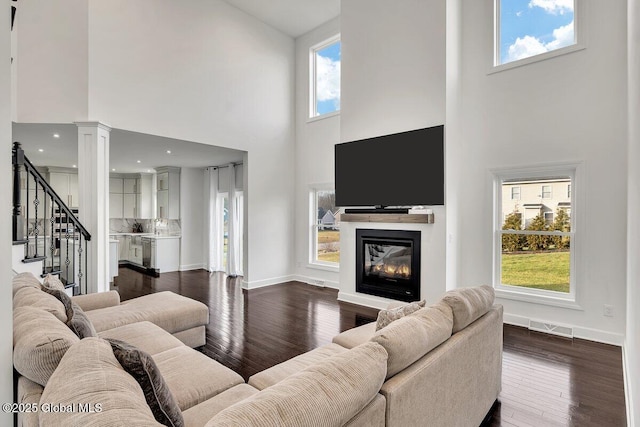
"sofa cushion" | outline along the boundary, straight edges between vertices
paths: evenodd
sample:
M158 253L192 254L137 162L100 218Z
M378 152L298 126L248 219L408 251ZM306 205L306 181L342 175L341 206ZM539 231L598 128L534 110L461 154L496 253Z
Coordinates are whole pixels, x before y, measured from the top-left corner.
M72 301L76 302L83 310L88 311L120 305L120 294L116 291L109 291L107 292L103 292L72 296Z
M348 351L333 356L309 367L260 392L247 399L224 410L211 419L206 425L219 427L230 426L342 426L355 416L376 396L384 380L386 372L386 351L378 344L369 342Z
M23 408L35 409L40 402L41 396L44 390L42 386L34 382L23 376L19 376L17 381L16 394L16 403L24 405ZM35 410L24 410L24 409L17 412L17 426L38 426L38 412Z
M388 325L392 322L410 314L424 307L427 301L423 300L416 302L412 302L408 304L404 304L398 307L389 309L384 309L379 311L376 322L376 331L381 329Z
M86 338L73 345L62 359L58 368L52 376L42 395L41 403L54 403L62 407L76 408L73 411L39 411L40 425L61 426L159 426L145 400L144 394L136 380L123 369L115 357L109 343L99 338ZM81 411L77 409L78 404L92 405L93 412L87 410Z
M80 340L65 324L61 322L52 314L44 310L32 307L19 307L14 310L13 317L13 332L14 344L13 359L16 370L29 379L45 387L66 351L74 344Z
M12 281L13 295L20 289L24 287L31 287L37 289L41 289L41 283L32 273L28 272L20 273L13 277Z
M194 426L203 426L215 415L230 406L256 394L260 391L255 388L246 384L239 384L199 404L194 406L183 412L183 416L185 421L185 425L189 427Z
M347 330L334 337L332 341L337 344L345 348L350 349L366 342L372 338L376 331L376 322L370 322L370 323Z
M174 398L164 380L151 356L147 353L129 344L119 340L109 339L114 354L120 365L140 384L147 403L157 421L166 426L175 427L180 427L184 426L184 420L181 412Z
M181 331L208 324L209 320L209 315L207 306L198 301L167 291L147 295L123 302L118 306L93 310L85 312L98 332L141 321L149 321L172 333Z
M40 308L51 313L62 322L66 323L67 319L66 310L63 304L55 297L35 287L28 286L17 289L13 297L13 307L14 309L25 306Z
M101 338L108 339L115 339L123 341L132 345L152 355L174 348L183 346L184 344L172 335L156 325L147 321L143 321L119 327L98 333Z
M248 383L259 390L262 390L277 383L285 378L327 358L340 353L346 352L348 350L337 344L328 344L297 356L272 367L262 371L250 377Z
M448 305L441 302L430 307L421 309L409 316L405 316L375 333L371 340L382 345L388 353L387 377L389 378L406 368L446 340L451 336L453 320L451 309Z
M157 354L152 356L178 404L183 411L204 401L234 386L245 382L242 377L228 368L199 352L187 346L181 346Z
M455 289L446 293L442 300L451 307L453 314L453 334L463 329L490 310L493 305L495 298L495 292L492 286L484 285L479 287Z

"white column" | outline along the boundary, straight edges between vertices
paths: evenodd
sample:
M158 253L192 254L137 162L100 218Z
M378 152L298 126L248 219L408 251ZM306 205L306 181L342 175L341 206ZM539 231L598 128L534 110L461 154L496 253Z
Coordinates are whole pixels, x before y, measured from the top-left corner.
M78 164L79 180L78 184L79 198L79 219L91 235L91 240L88 244L88 270L82 279L86 281L88 293L109 291L109 154L110 127L98 122L77 122L78 130Z

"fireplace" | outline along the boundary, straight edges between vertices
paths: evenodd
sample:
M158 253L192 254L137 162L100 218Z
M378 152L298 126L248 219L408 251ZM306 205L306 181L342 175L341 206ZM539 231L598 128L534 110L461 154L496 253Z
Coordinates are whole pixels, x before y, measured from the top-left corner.
M362 293L404 301L415 301L420 299L420 231L364 229L356 229L356 291Z

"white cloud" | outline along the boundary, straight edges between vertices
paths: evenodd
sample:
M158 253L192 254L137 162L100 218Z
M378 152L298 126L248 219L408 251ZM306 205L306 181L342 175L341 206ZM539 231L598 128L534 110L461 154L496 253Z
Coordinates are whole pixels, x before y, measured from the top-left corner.
M316 69L317 77L316 96L318 101L339 100L340 96L340 77L341 61L335 61L330 58L318 55L316 58Z
M530 0L529 4L529 8L538 7L544 9L547 13L554 14L563 14L566 12L573 12L574 6L574 0Z
M514 43L508 47L507 59L503 62L510 62L521 59L540 54L574 44L574 23L573 21L566 25L553 30L554 39L547 43L541 42L538 38L528 35L521 38L519 36Z

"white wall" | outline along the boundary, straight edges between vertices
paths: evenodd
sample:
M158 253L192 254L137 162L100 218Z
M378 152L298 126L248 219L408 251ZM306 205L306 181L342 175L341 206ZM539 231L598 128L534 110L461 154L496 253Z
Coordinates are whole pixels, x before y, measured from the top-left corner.
M627 312L625 352L625 370L629 427L640 426L640 311L638 307L640 303L640 268L638 261L640 254L640 225L637 220L637 216L640 209L640 123L638 119L640 111L640 4L635 1L628 1L628 76L629 80L628 97L629 152L628 159L629 172L628 177L628 199L627 268Z
M338 271L309 267L310 249L310 211L309 192L314 186L323 185L334 186L334 145L340 142L340 114L309 121L309 88L310 80L309 53L311 47L340 33L340 19L336 18L301 36L296 39L296 151L295 155L296 187L295 267L296 279L312 283L321 282L330 287L338 288Z
M23 0L17 2L19 25L17 72L17 122L66 123L88 120L88 39L87 26L88 0Z
M246 166L251 162L251 169L246 171L246 206L248 243L245 247L248 264L244 278L248 287L278 282L292 273L294 221L294 169L281 166L293 164L294 156L293 132L294 43L292 39L220 0L191 0L187 3L168 0L112 0L78 1L77 10L68 13L68 2L53 0L43 9L33 9L32 15L50 12L45 23L23 24L19 40L22 47L18 82L20 121L47 122L73 122L82 109L75 95L80 94L85 103L85 115L121 129L244 150L248 151ZM38 86L45 92L54 88L66 88L71 82L88 80L88 95L74 85L72 98L60 97L54 102L46 98L37 106L30 93L22 91L41 67L49 73ZM64 64L64 73L51 64L59 53ZM78 40L72 43L67 40L70 31ZM82 48L82 40L87 40L88 48Z
M0 333L0 402L13 402L13 385L12 350L13 346L12 323L12 293L10 284L12 277L11 271L12 223L7 214L0 223L0 244L2 248L0 259L0 282L4 284L0 289L0 322L3 326ZM0 139L4 147L0 162L0 206L4 206L6 214L10 211L9 207L12 206L12 189L11 136L11 70L10 61L6 60L1 62L0 73ZM3 0L0 7L0 58L9 58L11 54L10 25L10 1ZM13 425L13 414L3 412L0 416L0 425Z
M493 0L462 2L461 79L458 88L462 101L448 111L461 130L459 135L447 135L447 144L458 147L447 165L457 170L448 172L449 179L460 179L456 189L457 213L461 218L455 238L460 243L457 273L461 286L468 286L492 282L493 249L491 168L512 167L562 161L578 161L583 163L583 180L575 185L581 199L578 228L574 246L578 261L576 274L578 298L583 310L573 310L501 299L505 307L505 319L517 322L532 318L574 325L576 335L621 344L625 321L626 263L626 114L626 61L625 2L585 1L587 48L581 51L489 75L493 54ZM603 303L614 306L614 317L603 317Z
M204 189L203 169L199 168L190 168L182 167L180 175L180 215L181 231L180 254L180 270L188 270L205 268L205 263L203 250L204 240L206 234L204 226L207 213L207 206L203 197Z
M445 13L446 5L444 0L406 0L401 8L395 3L387 0L350 0L342 3L341 19L342 51L343 57L342 72L340 140L344 142L442 124L445 120L446 77L445 72ZM422 232L422 245L421 296L430 300L436 300L446 290L446 210L443 205L434 208L437 223L418 227ZM354 247L355 226L376 228L415 229L409 225L378 225L369 223L344 226L346 232L341 237L341 267L339 299L354 300L355 261L351 253L343 253L346 249ZM381 307L381 299L374 298L364 304Z

